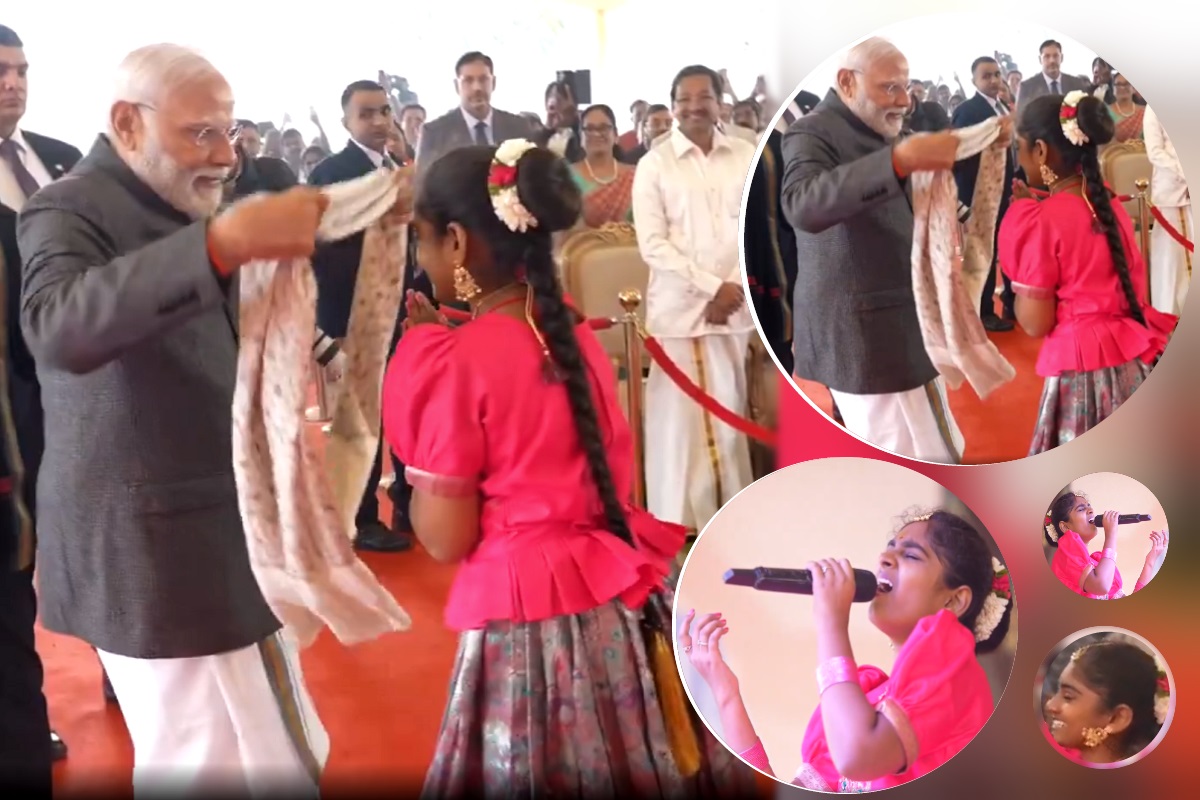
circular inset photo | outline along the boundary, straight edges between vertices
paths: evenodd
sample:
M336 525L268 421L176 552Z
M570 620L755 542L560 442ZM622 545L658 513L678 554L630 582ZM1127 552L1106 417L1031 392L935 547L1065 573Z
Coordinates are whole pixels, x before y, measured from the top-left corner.
M1043 735L1055 750L1071 761L1093 768L1117 768L1138 762L1156 748L1166 733L1175 710L1175 684L1167 664L1155 647L1137 634L1120 628L1096 627L1077 632L1060 642L1043 661L1035 683L1035 708Z
M1052 501L1044 517L1042 534L1047 562L1056 578L1071 591L1091 599L1120 599L1139 591L1152 581L1164 563L1169 543L1169 531L1164 511L1154 494L1139 482L1123 474L1106 472L1087 475L1069 484Z
M898 455L927 462L977 464L1005 462L1051 450L1081 436L1114 414L1148 378L1174 333L1191 278L1192 216L1182 166L1137 76L1056 31L979 12L925 16L884 29L827 60L798 86L768 128L746 197L743 237L746 286L760 331L782 369L812 405L860 439Z
M903 467L875 460L836 458L804 462L767 475L740 493L719 512L695 543L681 573L674 606L677 660L693 706L719 740L748 764L782 782L826 792L868 792L908 783L938 768L959 753L987 724L1010 676L1016 647L1015 595L1005 561L992 537L967 508L937 482Z

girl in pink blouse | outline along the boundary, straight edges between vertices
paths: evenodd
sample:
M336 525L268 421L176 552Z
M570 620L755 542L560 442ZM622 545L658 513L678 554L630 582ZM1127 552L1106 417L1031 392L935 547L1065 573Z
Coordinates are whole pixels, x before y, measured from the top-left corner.
M977 735L992 714L994 703L986 675L975 656L998 648L1007 634L1014 600L1006 568L994 558L984 538L966 521L944 510L905 523L881 554L878 573L881 591L869 606L870 621L892 641L898 652L890 675L875 666L856 666L848 634L849 616L855 589L854 571L847 560L825 560L808 564L813 576L813 611L817 632L819 706L809 721L801 749L802 762L792 781L795 785L826 792L853 793L886 789L914 780L947 762ZM729 629L719 614L705 614L693 628L694 612L689 611L679 642L716 697L725 743L756 768L774 775L744 705L736 677L721 656L719 643Z
M635 797L732 796L753 787L753 774L707 736L680 758L660 701L666 676L653 669L645 629L670 601L665 579L686 537L684 528L659 521L630 503L634 466L631 434L616 397L617 380L604 349L581 317L564 300L551 254L551 234L572 227L581 212L580 192L565 161L525 141L509 141L496 148L481 146L457 150L429 166L414 208L420 258L440 301L456 299L471 305L472 321L452 329L419 294L408 298L409 324L385 375L382 412L386 439L406 468L405 479L413 486L411 517L416 537L436 560L461 564L446 605L445 623L461 633L447 709L422 796L430 798L478 795ZM686 724L692 726L674 663L666 659Z
M1051 566L1053 573L1069 589L1089 599L1118 599L1124 597L1122 578L1116 564L1118 513L1110 510L1103 515L1104 546L1102 552L1090 553L1087 545L1096 538L1098 530L1094 522L1096 515L1089 501L1082 494L1067 492L1055 499L1045 520L1045 538L1054 551ZM1144 566L1133 591L1137 592L1154 578L1168 544L1168 531L1151 532L1151 544Z
M1029 180L1048 189L1049 195L1039 202L1021 181L1014 183L1014 199L1000 226L998 244L999 263L1014 285L1017 320L1029 335L1044 338L1036 369L1045 379L1030 456L1067 443L1109 417L1147 377L1165 347L1178 318L1157 311L1147 302L1147 274L1130 218L1122 206L1114 203L1101 175L1098 150L1114 137L1114 123L1103 101L1081 92L1063 97L1052 95L1032 99L1023 111L1017 125L1019 163Z

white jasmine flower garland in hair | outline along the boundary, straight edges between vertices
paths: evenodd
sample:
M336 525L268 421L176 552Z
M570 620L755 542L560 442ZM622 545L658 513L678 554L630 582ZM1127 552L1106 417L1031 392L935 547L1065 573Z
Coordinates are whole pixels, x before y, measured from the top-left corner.
M1057 543L1059 537L1059 533L1052 521L1051 515L1047 513L1044 523L1046 532L1051 541Z
M1160 657L1156 653L1155 658L1157 670L1157 678L1154 709L1156 721L1160 726L1164 724L1170 703L1170 686L1165 667Z
M530 228L537 227L538 223L535 217L521 203L517 189L517 165L521 157L528 151L536 148L535 143L522 139L511 139L503 142L497 147L488 176L488 190L497 216L511 231L523 233Z
M981 642L986 641L993 633L1003 617L1012 595L1010 578L1006 567L997 559L993 557L992 562L994 574L991 590L985 600L976 620L974 632L976 641Z
M1064 97L1060 113L1060 123L1065 136L1071 143L1081 147L1088 143L1089 139L1079 126L1077 116L1077 108L1080 101L1089 95L1088 93L1080 90L1076 90L1069 93ZM1092 95L1102 103L1106 93L1106 87L1099 87Z

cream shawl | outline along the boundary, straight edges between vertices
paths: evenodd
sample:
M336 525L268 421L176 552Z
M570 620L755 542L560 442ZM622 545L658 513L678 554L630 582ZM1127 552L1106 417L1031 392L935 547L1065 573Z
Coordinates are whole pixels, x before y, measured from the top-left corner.
M240 270L238 377L233 406L233 445L236 482L252 567L268 605L303 647L311 643L326 625L341 642L349 645L410 627L410 618L352 549L354 517L378 447L383 371L398 312L407 233L404 225L383 218L398 196L393 173L383 170L356 180L322 189L330 198L317 238L333 242L366 229L347 338L341 343L346 359L345 376L333 415L331 434L322 454L306 432L305 411L312 360L317 292L310 261L253 262Z
M954 132L960 140L956 161L980 155L979 173L964 236L961 267L954 253L955 228L958 224L959 201L952 170L915 173L911 179L915 223L912 256L913 285L917 309L927 352L950 388L957 389L965 379L981 399L1015 377L1015 370L988 338L978 311L983 286L993 261L995 231L1005 172L1006 149L996 141L999 134L999 117Z

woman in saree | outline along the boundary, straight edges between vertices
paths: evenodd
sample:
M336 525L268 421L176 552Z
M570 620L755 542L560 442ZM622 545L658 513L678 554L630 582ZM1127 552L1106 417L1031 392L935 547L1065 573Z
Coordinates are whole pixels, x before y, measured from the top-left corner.
M599 228L609 223L632 223L632 190L635 168L618 161L619 150L616 143L617 124L614 112L609 106L598 104L589 107L581 116L581 128L585 158L571 166L572 173L583 197L581 224L589 228Z

